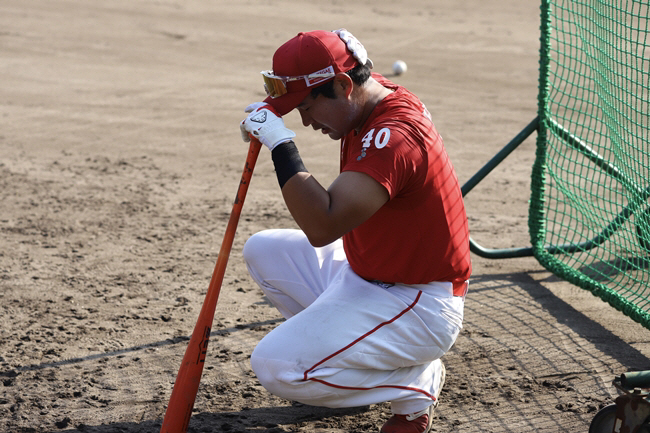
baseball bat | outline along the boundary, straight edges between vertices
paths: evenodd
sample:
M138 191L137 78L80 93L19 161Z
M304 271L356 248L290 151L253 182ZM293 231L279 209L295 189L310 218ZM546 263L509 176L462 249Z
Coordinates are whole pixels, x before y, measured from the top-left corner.
M207 348L216 307L227 263L246 194L261 146L258 140L252 137L243 172L213 274L200 312L177 375L162 425L161 433L185 433L188 427L200 381L207 352Z

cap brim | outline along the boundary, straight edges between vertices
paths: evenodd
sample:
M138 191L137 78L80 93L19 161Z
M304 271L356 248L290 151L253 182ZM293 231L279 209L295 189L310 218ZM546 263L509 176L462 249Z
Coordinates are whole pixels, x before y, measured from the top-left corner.
M277 111L279 115L284 116L295 108L310 94L311 90L309 88L299 92L293 92L287 93L277 98L268 97L263 101L270 105Z

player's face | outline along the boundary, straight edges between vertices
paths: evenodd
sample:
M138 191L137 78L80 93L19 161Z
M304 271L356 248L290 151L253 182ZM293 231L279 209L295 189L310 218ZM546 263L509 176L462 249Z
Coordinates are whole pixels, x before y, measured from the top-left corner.
M320 130L322 134L327 134L332 140L339 140L349 133L356 126L355 121L358 117L355 106L342 90L335 88L336 98L332 99L321 95L315 98L310 95L297 107L301 117L303 125L306 127L310 126L315 130Z

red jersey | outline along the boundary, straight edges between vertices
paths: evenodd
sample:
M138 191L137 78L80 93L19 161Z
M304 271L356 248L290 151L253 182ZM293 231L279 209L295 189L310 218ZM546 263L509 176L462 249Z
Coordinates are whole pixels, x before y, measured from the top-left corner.
M436 281L453 281L455 288L470 278L471 270L468 224L459 183L440 136L434 126L427 110L418 98L403 87L395 84L378 74L372 74L384 87L395 90L377 105L358 134L353 131L341 140L341 171L361 172L370 176L386 188L391 198L371 218L343 236L344 248L352 269L364 279L409 284L421 284Z

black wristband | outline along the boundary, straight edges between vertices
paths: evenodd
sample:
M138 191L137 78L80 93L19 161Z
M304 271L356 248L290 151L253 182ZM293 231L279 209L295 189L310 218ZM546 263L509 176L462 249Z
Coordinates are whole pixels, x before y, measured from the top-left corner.
M280 188L282 188L289 179L299 172L307 172L296 146L293 141L288 141L277 146L272 150L271 154Z

